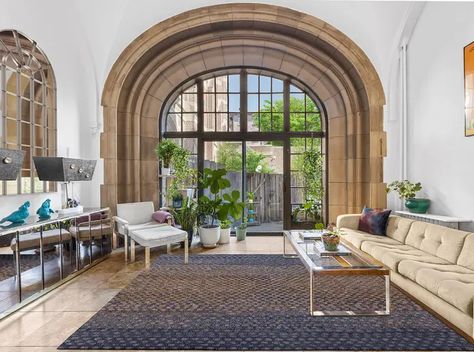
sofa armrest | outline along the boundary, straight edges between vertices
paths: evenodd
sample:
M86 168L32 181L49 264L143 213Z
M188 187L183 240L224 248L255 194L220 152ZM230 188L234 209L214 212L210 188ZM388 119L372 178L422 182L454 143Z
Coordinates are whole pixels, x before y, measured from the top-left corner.
M126 220L117 216L115 216L113 217L114 227L114 231L119 234L122 235L126 235L128 234L128 230L129 222Z
M356 230L358 229L360 214L345 214L343 215L339 215L337 218L336 224L337 228L346 228Z

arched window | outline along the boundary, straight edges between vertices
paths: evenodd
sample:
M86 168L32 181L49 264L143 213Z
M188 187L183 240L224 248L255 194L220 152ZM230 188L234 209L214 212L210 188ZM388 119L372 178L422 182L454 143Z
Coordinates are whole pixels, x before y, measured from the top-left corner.
M326 176L325 137L327 132L324 109L318 98L298 80L277 73L248 69L215 72L194 78L175 90L164 105L160 121L161 138L171 139L191 153L190 165L200 171L206 168L225 168L234 188L240 191L248 205L254 224L248 228L250 232L275 232L305 224L318 222L326 218ZM319 195L319 215L315 217L307 208L309 201L315 202L315 195L311 194L305 174L304 159L307 151L315 151L320 157L318 164L320 176L318 180L322 191ZM166 191L172 181L163 176L160 187L162 204L168 202ZM195 184L185 188L196 188Z
M45 192L54 190L54 183L40 182L36 174L32 160L33 156L56 156L56 96L55 79L50 63L45 55L35 42L15 30L0 31L0 147L25 151L24 163L20 175L16 181L5 181L0 184L0 194L6 195L15 194Z

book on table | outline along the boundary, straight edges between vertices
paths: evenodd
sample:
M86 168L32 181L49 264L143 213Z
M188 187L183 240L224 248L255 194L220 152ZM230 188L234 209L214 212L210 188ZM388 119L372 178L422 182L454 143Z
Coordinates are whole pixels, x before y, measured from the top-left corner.
M322 231L314 230L306 230L308 231L303 231L299 232L300 239L301 239L304 241L319 240L321 239Z

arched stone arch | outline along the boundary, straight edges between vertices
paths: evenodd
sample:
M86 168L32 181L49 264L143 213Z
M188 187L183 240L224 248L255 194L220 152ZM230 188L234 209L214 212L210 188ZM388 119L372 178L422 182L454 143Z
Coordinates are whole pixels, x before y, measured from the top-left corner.
M158 201L158 172L154 148L158 140L159 113L166 98L175 88L190 78L204 72L234 67L251 67L278 71L302 81L320 98L326 109L328 118L329 182L329 220L334 221L337 214L358 211L364 204L383 208L386 204L385 186L383 182L383 158L385 154L385 134L383 130L383 106L385 102L383 89L375 69L363 51L345 35L330 25L312 16L277 6L254 4L226 4L196 9L165 20L146 31L129 45L114 64L105 84L102 99L104 110L104 132L101 137L101 152L105 165L105 180L101 190L101 204L111 206L123 202L147 200Z

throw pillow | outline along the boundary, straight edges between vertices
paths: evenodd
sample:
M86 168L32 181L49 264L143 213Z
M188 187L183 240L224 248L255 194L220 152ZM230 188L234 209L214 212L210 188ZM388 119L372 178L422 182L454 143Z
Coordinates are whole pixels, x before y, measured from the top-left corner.
M359 220L358 230L372 234L382 236L386 236L386 231L387 225L391 210L375 209L364 207L361 216Z

